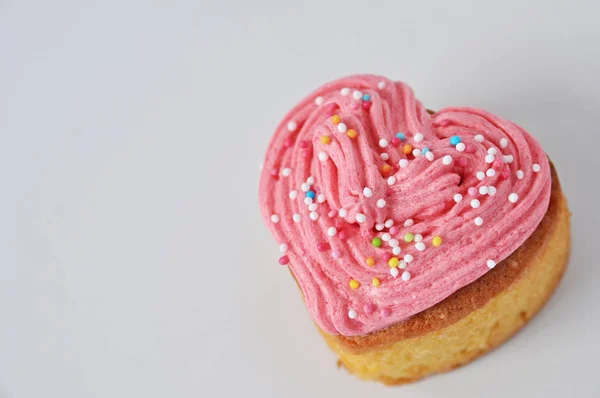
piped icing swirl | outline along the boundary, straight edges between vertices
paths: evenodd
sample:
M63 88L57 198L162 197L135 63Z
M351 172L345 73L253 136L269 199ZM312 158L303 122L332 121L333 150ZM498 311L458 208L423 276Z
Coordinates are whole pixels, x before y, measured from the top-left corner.
M538 142L521 127L483 110L464 107L450 107L431 114L415 97L409 85L372 75L357 75L334 81L319 88L291 110L277 128L267 151L260 182L261 214L283 252L280 263L289 266L302 290L310 314L321 329L330 334L361 335L386 328L434 305L464 286L476 280L516 250L535 230L548 208L551 184L549 162Z

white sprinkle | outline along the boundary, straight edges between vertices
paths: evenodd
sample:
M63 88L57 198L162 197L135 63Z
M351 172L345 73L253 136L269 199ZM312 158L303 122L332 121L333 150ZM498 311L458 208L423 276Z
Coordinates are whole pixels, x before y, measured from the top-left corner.
M472 208L479 208L480 206L480 201L478 199L475 199L471 200L470 204Z
M348 210L344 208L341 208L338 213L340 217L345 218L348 214Z
M451 164L453 159L451 155L445 155L442 160L443 164L448 165L450 165Z
M290 175L291 173L291 169L289 168L284 168L282 171L282 175L286 177Z
M390 268L390 273L395 279L398 276L399 272L399 270L398 269L394 267L395 268Z
M313 203L309 205L308 208L309 211L316 211L318 209L318 205L317 203Z
M496 172L495 169L491 168L486 171L486 175L489 177L491 177L495 176Z
M505 138L501 138L500 141L500 147L502 148L506 148L508 145L508 140Z
M348 313L348 317L351 319L355 319L357 316L357 312L355 310L351 309Z
M301 215L297 213L293 215L293 219L296 223L300 222L301 218Z
M323 104L324 102L324 98L320 96L319 96L315 98L315 104L319 106Z
M388 140L382 138L379 142L379 146L382 148L384 148L388 146Z
M480 143L484 141L484 139L483 135L479 134L474 137L474 139L479 142L480 142Z
M337 126L338 131L341 133L342 133L346 132L347 128L348 127L344 124L346 123L339 123Z
M388 233L384 233L383 235L382 233L381 239L386 242L390 240L391 239L391 235Z
M408 263L404 260L400 260L398 268L403 269L405 269L407 267Z
M495 160L495 156L490 154L488 154L487 156L486 154L485 161L487 163L493 163Z
M288 245L284 243L283 243L279 246L279 250L281 253L285 253L288 249Z
M322 203L325 202L326 198L324 194L319 194L317 197L317 201L318 203Z
M386 220L384 224L386 228L390 228L394 225L394 221L391 219L387 219L389 220Z
M488 186L488 194L492 196L494 196L495 195L497 191L496 187L492 186Z
M298 191L296 190L294 190L289 193L289 198L293 200L297 198L298 194Z
M410 280L411 276L411 275L408 271L404 271L402 274L402 279L403 281L407 281Z
M483 219L480 217L476 217L474 220L475 225L477 226L481 226L483 223Z
M422 142L424 138L423 134L419 133L414 136L414 141L417 142Z
M462 201L463 197L460 193L456 193L458 194L455 194L453 198L456 203L458 203Z
M401 253L401 249L400 246L394 246L392 250L392 253L395 255L399 255Z
M390 239L388 242L389 246L394 247L399 247L399 241L396 239Z
M389 154L388 154L384 152L380 154L380 158L385 161L387 161L389 158Z
M308 206L312 204L313 203L313 199L309 197L305 197L304 200L305 205Z
M424 239L423 238L421 234L418 234L414 235L414 241L416 242L420 242Z
M384 81L380 81L378 84L378 88L380 89L384 89L386 87L386 83Z
M513 155L507 155L503 156L503 159L505 163L509 163L509 164L513 162L514 158L513 159Z
M381 231L383 230L385 226L384 223L377 223L375 227L377 231Z
M404 227L409 227L413 225L414 225L414 220L412 219L407 219L404 223Z
M363 93L357 90L353 92L353 98L357 100L361 99L363 97Z
M424 251L425 249L425 244L422 242L418 242L415 244L415 248L420 251Z
M508 200L512 203L516 203L518 200L518 195L515 193L511 193L508 198Z
M319 160L323 162L328 160L329 159L329 155L325 152L320 152L318 155Z
M309 216L311 220L315 221L319 218L319 214L315 211L312 211Z
M488 194L489 190L488 192L488 187L486 186L482 186L479 188L479 192L481 195L485 195Z
M342 88L340 91L341 95L346 96L350 93L350 89L348 88Z
M310 189L310 184L306 182L302 184L301 185L301 190L304 192L308 192Z
M363 195L368 198L372 197L373 193L371 189L367 187L366 186L363 190Z
M488 259L486 263L489 268L491 269L495 267L496 266L496 262L493 260L492 259Z
M425 156L429 161L433 161L435 157L434 158L434 154L430 151L428 151Z
M414 150L413 148L412 154L416 157L422 156L421 155L422 153L420 149L415 148Z
M376 203L376 204L378 208L382 208L386 206L386 201L383 199L379 199Z
M328 234L328 236L332 237L336 235L337 231L338 230L334 227L330 227L327 232Z
M414 259L412 255L410 254L406 254L403 259L407 263L411 263L413 260Z
M464 152L466 148L466 145L465 144L461 142L462 143L458 143L455 148L459 152Z
M360 223L362 223L366 221L366 217L365 215L361 213L357 213L356 217L356 221Z
M402 168L406 168L408 166L408 162L409 163L407 159L401 159L399 162L399 166Z
M315 178L313 176L309 176L307 180L306 181L309 185L313 185L315 182Z
M537 172L541 171L541 167L538 163L532 165L532 170L537 173Z
M517 178L519 179L523 179L524 177L524 172L522 170L518 170L516 173Z
M396 180L397 179L393 176L392 176L390 177L389 177L387 181L388 185L390 185L390 186L394 184L395 184Z
M291 132L296 130L297 128L297 123L294 121L289 121L287 125L287 129Z
M273 214L272 216L271 214L271 221L274 223L279 223L280 219L280 218L277 214Z
M485 178L485 173L482 171L478 171L476 174L477 179L481 181L482 180Z
M490 148L489 148L487 152L489 153L487 154L496 155L497 153L497 149L493 147L492 147Z

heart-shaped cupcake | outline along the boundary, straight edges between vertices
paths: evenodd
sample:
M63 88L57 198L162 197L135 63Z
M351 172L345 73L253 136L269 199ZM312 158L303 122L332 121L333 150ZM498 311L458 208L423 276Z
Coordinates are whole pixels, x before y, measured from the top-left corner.
M480 277L516 250L535 230L548 208L551 185L549 162L537 141L519 126L482 110L470 108L446 108L431 114L415 97L409 85L375 76L361 75L337 80L318 89L289 112L274 134L267 152L260 183L260 202L263 216L283 252L280 263L289 266L301 288L311 316L324 332L349 336L362 335L383 329L431 307Z

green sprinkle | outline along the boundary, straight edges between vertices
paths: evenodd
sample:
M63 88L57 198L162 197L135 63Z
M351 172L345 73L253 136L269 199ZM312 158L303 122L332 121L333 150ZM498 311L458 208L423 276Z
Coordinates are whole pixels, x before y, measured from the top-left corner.
M375 247L380 247L382 244L382 240L378 237L377 237L372 240L372 245Z
M404 238L406 242L410 242L409 243L413 241L414 237L415 236L411 233L406 233L408 234L405 234Z

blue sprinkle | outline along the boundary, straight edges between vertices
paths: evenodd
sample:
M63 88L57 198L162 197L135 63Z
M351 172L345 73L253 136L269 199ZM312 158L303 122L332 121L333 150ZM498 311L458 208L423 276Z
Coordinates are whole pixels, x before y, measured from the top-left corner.
M407 138L406 137L404 133L400 133L400 132L396 134L396 137L403 141Z
M450 143L455 146L459 143L461 142L461 138L458 136L452 136L450 139Z
M369 101L371 98L371 96L367 94L364 94L362 98L364 102L365 101Z
M428 147L425 147L421 150L422 154L427 154L425 153L430 152L430 149Z
M309 198L314 199L316 195L314 191L310 190L311 191L306 192L306 197L311 197Z

